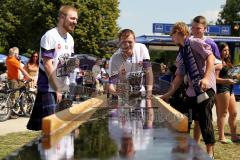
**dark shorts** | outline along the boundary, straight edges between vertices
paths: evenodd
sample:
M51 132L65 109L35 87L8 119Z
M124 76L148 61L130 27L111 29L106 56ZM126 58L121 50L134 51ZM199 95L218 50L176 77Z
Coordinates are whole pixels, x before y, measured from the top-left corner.
M52 114L55 113L56 109L56 93L54 92L38 92L36 96L36 99L34 105L33 110L28 123L27 126L28 129L31 130L41 130L42 126L42 118Z
M205 143L207 144L211 144L215 143L214 131L212 123L212 109L215 102L215 92L211 89L210 88L207 92L209 99L206 100L198 104L197 102L197 98L195 97L187 97L186 100L186 105L189 109L188 117L189 119L189 129L192 122L192 120L198 121L199 123L203 138Z
M233 86L231 85L217 84L217 94L219 94L223 93L228 92L232 93Z

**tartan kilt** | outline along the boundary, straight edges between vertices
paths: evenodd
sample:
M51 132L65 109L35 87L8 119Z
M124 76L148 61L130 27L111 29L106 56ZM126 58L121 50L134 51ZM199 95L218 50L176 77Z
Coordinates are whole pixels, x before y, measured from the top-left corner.
M27 125L27 129L32 130L41 130L42 126L42 118L43 118L47 116L55 113L57 104L56 101L56 93L54 92L38 92L36 96L35 102L33 108L32 113L30 117L29 121Z

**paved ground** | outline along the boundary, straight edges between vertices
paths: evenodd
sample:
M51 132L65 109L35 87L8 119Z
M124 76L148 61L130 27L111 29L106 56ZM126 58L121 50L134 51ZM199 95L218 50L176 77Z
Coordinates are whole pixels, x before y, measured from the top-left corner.
M29 118L23 118L21 117L17 119L11 119L4 122L0 122L0 135L4 135L8 133L17 132L28 131L26 127L26 125L28 121Z
M4 122L0 122L0 135L4 135L8 133L16 132L29 131L28 129L27 131L26 125L28 121L28 118L23 118L21 117L17 119L11 119ZM240 120L240 102L237 102L238 112L238 120ZM213 111L213 120L216 121L216 111L214 106ZM239 128L238 131L240 130Z

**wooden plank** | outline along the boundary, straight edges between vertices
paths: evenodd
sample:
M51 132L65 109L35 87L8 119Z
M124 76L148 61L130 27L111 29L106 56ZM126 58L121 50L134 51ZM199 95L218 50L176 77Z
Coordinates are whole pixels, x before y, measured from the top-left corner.
M49 149L56 145L62 138L63 137L70 133L75 129L81 125L85 122L89 120L89 119L97 109L98 108L91 108L91 109L84 112L82 112L82 116L79 116L78 119L73 121L64 127L59 129L52 134L50 135L43 135L42 142L43 148L45 149Z
M160 107L162 109L163 113L160 115L165 116L161 118L165 118L165 119L171 126L173 128L179 132L188 132L188 118L186 116L175 109L163 100L157 96L153 96L152 103L153 106Z
M102 95L94 98L92 98L78 104L73 104L72 107L66 109L49 116L43 118L42 123L42 131L44 135L50 135L57 131L59 129L64 127L70 123L74 122L72 121L77 121L78 118L82 116L82 113L84 113L93 109L101 106L105 106L107 102L106 103L107 99L106 95Z

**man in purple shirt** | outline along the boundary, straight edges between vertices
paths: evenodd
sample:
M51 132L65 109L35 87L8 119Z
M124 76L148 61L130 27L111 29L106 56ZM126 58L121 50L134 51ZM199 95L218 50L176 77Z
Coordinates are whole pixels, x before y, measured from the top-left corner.
M208 154L213 158L213 148L215 141L214 132L212 122L212 108L214 104L214 99L216 88L216 79L215 75L214 64L215 58L212 52L211 47L202 40L197 38L191 37L189 39L189 31L188 27L185 23L181 22L177 22L173 27L171 34L173 40L175 44L179 46L179 53L176 62L177 67L176 76L172 83L174 87L167 93L160 97L164 99L168 99L178 88L183 81L185 74L188 78L188 87L186 91L187 98L186 99L186 104L188 108L192 111L192 115L188 114L189 122L191 119L199 121L199 123L204 141L206 145L206 149Z
M210 45L212 50L215 57L216 58L220 60L221 60L221 56L217 45L214 41L214 40L210 38L205 36L204 33L206 32L207 26L207 21L205 17L201 16L197 16L193 19L191 29L192 32L191 33L193 37L198 38L199 38L205 41L205 43L209 44Z
M192 22L191 33L193 37L198 38L199 38L205 41L205 43L209 44L210 45L214 55L216 59L215 60L215 71L221 69L221 64L222 64L221 60L221 56L217 45L214 41L214 40L210 38L205 36L204 33L206 32L207 26L207 21L205 17L201 16L196 16L193 20ZM198 121L195 121L194 124L194 133L193 131L194 139L198 142L196 143L200 143L200 134L201 136L200 127Z

